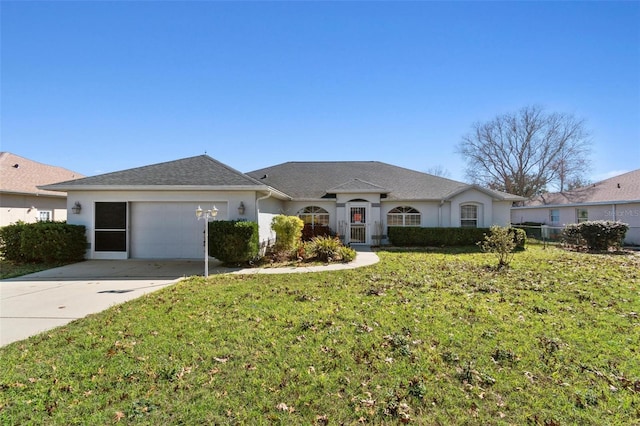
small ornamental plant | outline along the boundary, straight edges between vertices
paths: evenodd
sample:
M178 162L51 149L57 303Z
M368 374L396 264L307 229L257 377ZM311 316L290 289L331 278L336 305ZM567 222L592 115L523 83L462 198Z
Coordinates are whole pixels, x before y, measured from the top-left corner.
M493 225L490 229L490 233L484 235L484 239L477 243L484 252L494 253L498 259L497 269L508 267L514 256L514 252L517 247L522 244L523 235L519 232L514 232L508 228Z
M312 260L316 260L324 262L340 261L345 263L354 260L356 256L355 250L350 247L347 247L343 245L339 238L328 236L318 236L305 244L305 251L308 258Z

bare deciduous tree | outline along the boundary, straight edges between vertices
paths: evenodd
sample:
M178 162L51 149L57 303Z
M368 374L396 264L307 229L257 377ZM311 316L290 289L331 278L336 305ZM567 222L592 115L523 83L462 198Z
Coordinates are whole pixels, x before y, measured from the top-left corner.
M582 180L587 171L590 142L584 121L564 113L549 113L539 106L527 106L516 112L501 115L488 122L474 124L470 133L463 138L456 151L467 161L467 176L474 182L499 190L526 197L531 197L543 192L551 185L562 192L570 181Z
M440 165L436 165L438 166L431 167L427 169L426 173L436 176L441 177L448 178L450 177L450 173L447 169Z

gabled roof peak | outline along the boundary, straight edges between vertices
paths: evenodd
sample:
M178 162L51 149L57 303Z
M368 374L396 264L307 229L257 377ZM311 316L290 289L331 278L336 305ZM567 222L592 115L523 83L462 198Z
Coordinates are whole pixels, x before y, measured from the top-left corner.
M119 171L103 174L73 181L63 182L48 186L52 189L60 190L64 188L101 187L117 187L121 188L134 187L164 187L177 186L190 187L223 186L232 187L245 186L267 187L263 183L218 161L207 155L196 156Z
M353 193L357 192L364 193L384 193L388 192L388 190L378 185L356 178L355 178L348 181L327 190L327 193Z

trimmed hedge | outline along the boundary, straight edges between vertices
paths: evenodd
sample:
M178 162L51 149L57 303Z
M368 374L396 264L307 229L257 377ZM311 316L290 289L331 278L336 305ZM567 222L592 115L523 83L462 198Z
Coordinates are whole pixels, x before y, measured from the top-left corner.
M256 258L259 252L259 241L258 224L254 222L242 221L215 221L209 223L209 255L227 264L236 264L248 262Z
M19 222L0 228L0 254L4 259L16 262L25 262L25 257L21 250L21 235L29 224L20 221Z
M449 246L459 246L474 245L478 242L483 240L484 234L490 232L490 228L432 228L410 227L389 227L388 232L389 241L396 246L432 246L436 247Z
M606 221L601 220L597 221L588 221L577 224L567 225L563 233L563 241L568 244L585 247L590 250L605 251L611 248L617 249L621 246L629 228L628 224L617 221Z
M79 225L70 225L63 222L44 222L28 223L18 222L18 223L6 226L0 229L0 254L7 260L19 262L45 262L49 263L79 261L84 259L86 248L85 226Z
M396 246L429 246L434 247L457 246L464 246L475 245L479 242L483 241L485 234L490 234L490 228L432 228L410 227L389 227L388 232L389 241ZM517 249L524 249L526 241L526 233L521 229L510 228L510 232L520 234L521 238L517 239L518 242Z

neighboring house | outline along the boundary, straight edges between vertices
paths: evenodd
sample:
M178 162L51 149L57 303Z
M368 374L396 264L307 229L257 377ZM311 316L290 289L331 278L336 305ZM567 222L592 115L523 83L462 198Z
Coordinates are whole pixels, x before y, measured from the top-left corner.
M640 169L638 169L600 182L570 191L544 194L528 201L521 207L513 207L511 214L511 221L515 224L529 222L540 223L560 229L564 225L586 221L599 220L609 220L627 223L630 227L625 239L626 244L640 245Z
M327 225L351 244L368 244L385 239L387 226L456 227L488 227L494 224L509 225L511 204L523 198L379 162L290 162L244 174L205 155L48 185L44 189L68 192L68 209L77 203L81 204L81 212L69 216L69 222L87 226L90 247L87 258L197 258L202 255L204 223L197 220L195 211L199 205L204 209L217 207L217 220L249 220L258 222L261 242L265 243L276 238L270 228L272 218L279 214L298 215L308 224Z
M5 226L19 221L32 222L47 220L63 221L67 219L67 207L66 194L56 191L38 189L39 186L72 179L85 177L81 174L59 167L47 165L30 160L8 152L0 152L0 226Z

